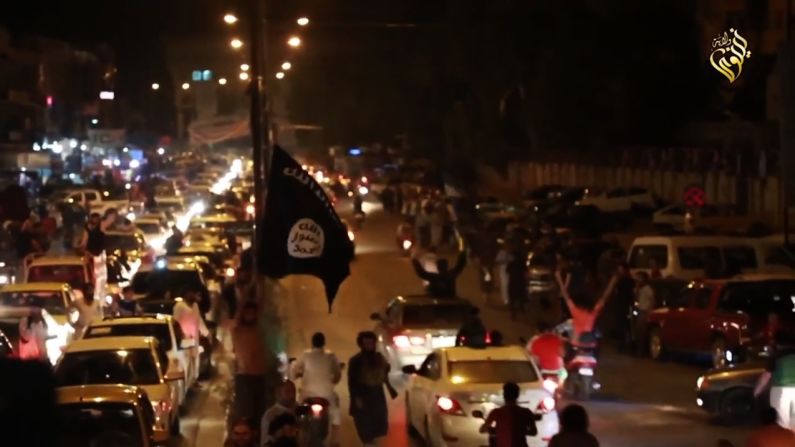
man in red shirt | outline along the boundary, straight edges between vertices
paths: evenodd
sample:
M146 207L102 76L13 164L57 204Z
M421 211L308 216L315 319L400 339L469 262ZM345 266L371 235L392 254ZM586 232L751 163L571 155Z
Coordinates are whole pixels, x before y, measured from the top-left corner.
M563 339L557 334L552 331L553 328L548 324L544 322L539 322L538 327L539 333L530 340L526 347L527 351L535 358L539 368L544 372L554 372L561 371L564 367L564 362L563 358L565 353Z
M503 393L505 405L490 412L484 423L480 428L480 433L487 433L494 425L496 447L527 447L526 436L536 436L538 432L535 423L535 417L532 411L517 404L520 389L516 383L508 382L503 385Z

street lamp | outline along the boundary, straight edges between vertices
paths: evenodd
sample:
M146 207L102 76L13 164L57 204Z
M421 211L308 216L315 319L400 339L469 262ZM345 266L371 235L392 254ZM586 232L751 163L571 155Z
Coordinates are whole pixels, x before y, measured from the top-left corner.
M243 46L243 42L238 38L233 38L230 42L230 46L234 49L236 50L241 48Z
M152 83L151 85L151 89L157 91L155 90L159 90L160 86L159 83Z
M285 76L286 75L282 72L277 72L275 75L276 79L283 79Z
M293 36L288 39L287 44L292 47L296 48L300 46L302 42L300 38L296 36Z
M296 21L299 26L305 26L309 24L309 19L306 17L300 17Z
M240 70L243 71L248 71L250 67L249 64L248 64L245 63L240 65Z
M291 63L287 61L281 64L281 68L286 71L291 69Z
M190 88L190 84L186 82L181 85L182 90L188 90Z
M246 72L241 72L239 75L240 80L241 80L245 81L249 79L249 74Z
M226 85L227 83L227 79L222 77L218 79L218 83L221 85Z
M235 24L238 20L238 19L235 15L231 13L226 13L223 18L224 22L230 25L231 25Z

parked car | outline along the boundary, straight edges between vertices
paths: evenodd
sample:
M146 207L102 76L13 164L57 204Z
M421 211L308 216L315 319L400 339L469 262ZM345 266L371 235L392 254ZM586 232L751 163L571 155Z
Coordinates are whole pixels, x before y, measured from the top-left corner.
M760 231L766 226L762 223L766 219L762 216L752 216L740 215L730 206L707 205L699 209L692 210L681 204L673 204L660 209L653 214L652 221L656 229L660 232L666 234L689 231L698 234L725 234L748 235L756 231Z
M584 206L593 206L604 212L627 212L639 210L652 210L657 208L657 201L653 194L645 188L631 187L620 187L609 190L597 195L587 194L578 204Z
M55 411L59 429L58 436L59 446L68 447L80 447L87 446L150 447L166 442L169 434L161 430L156 430L156 417L150 400L143 388L118 384L101 385L65 386L56 388L55 393L56 402Z
M178 411L179 396L177 382L184 379L184 372L168 371L169 362L166 352L159 347L156 339L152 337L131 337L106 337L78 340L67 346L62 357L55 366L54 373L57 387L68 387L88 385L101 385L118 384L138 386L145 390L155 414L155 424L156 430L167 432L170 436L180 436L180 421Z
M766 363L762 361L753 361L709 370L697 379L696 386L696 404L709 415L717 418L724 423L733 423L747 421L754 416L757 402L768 402L766 395L755 398L753 393L759 378L765 370Z
M660 359L668 352L677 352L703 354L710 356L713 367L720 367L746 359L763 347L773 343L773 333L781 333L795 340L795 316L791 297L795 296L795 275L766 275L758 274L742 276L727 280L709 280L693 281L667 306L652 311L649 316L649 351L652 359Z
M390 301L383 313L373 313L370 318L376 322L375 331L379 341L377 348L394 367L393 370L398 370L405 365L419 365L433 349L455 346L457 332L469 315L474 305L465 300L455 298L437 299L423 295L415 296L398 297Z
M169 360L168 370L177 373L181 371L185 373L185 380L179 382L179 406L184 406L188 390L195 385L199 377L199 348L192 340L184 338L180 325L169 315L157 314L131 317L106 318L102 321L91 324L86 330L83 338L130 336L155 337L159 343L159 347L165 351Z

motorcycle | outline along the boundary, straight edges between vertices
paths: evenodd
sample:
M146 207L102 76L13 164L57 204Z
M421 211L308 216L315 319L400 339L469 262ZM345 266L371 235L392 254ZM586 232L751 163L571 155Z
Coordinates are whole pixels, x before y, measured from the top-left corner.
M296 410L296 414L298 418L300 435L305 447L323 447L329 434L330 423L329 412L330 403L327 399L314 397L305 399L303 401Z
M600 335L597 331L581 334L578 346L571 343L570 335L574 332L569 319L555 328L555 330L560 336L569 341L566 358L566 377L563 384L566 394L582 400L589 400L592 392L599 389L600 385L595 379L595 370L598 363L599 342Z

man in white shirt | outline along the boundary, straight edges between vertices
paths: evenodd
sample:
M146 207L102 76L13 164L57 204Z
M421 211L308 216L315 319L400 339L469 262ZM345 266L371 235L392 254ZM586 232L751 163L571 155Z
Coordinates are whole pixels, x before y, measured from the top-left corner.
M645 355L645 350L648 345L647 341L648 331L648 316L657 306L655 294L654 290L650 284L649 275L645 272L639 272L637 275L635 298L636 298L636 309L637 313L635 323L638 355Z
M81 293L74 302L75 307L78 312L78 318L75 326L78 332L84 331L90 324L96 321L101 321L103 317L103 311L100 302L94 298L94 293L89 293L85 294Z
M186 338L194 339L198 342L200 335L205 337L209 336L209 331L201 315L201 312L197 303L197 292L192 290L185 293L183 299L176 302L173 309L173 317L179 324Z
M331 425L330 440L330 445L335 446L338 442L338 434L341 421L341 415L338 395L334 390L335 385L339 383L341 376L341 365L335 354L325 348L325 337L323 333L318 332L312 335L312 349L306 351L291 365L290 374L290 379L294 381L300 378L301 382L300 396L302 401L308 398L322 398L329 401L329 417Z

